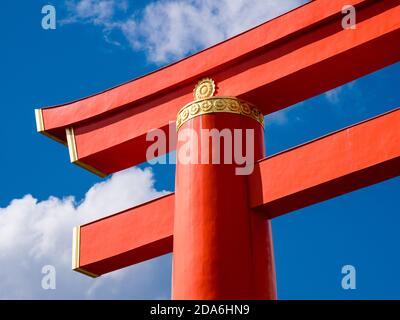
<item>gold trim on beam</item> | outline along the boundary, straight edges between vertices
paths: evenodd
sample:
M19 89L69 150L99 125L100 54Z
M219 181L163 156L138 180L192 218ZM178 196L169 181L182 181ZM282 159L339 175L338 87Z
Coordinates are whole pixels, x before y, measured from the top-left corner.
M76 144L75 141L74 130L71 126L71 128L66 128L66 135L69 153L70 157L70 161L73 163L77 161L78 161Z
M80 238L80 226L77 226L73 228L73 237L72 256L72 269L74 270L78 268L79 268L79 264Z
M102 178L104 178L108 176L108 175L96 169L91 166L84 163L80 161L75 161L74 164L90 172Z
M37 132L43 132L44 130L44 123L43 118L42 109L35 109L35 116L36 122Z
M94 274L85 270L81 268L77 268L73 270L76 272L80 272L79 273L83 274L92 278L96 278L100 276L95 274Z
M45 129L43 115L42 109L35 109L35 118L36 122L37 132L42 134L55 141L64 145L66 145L66 142L45 131Z
M99 275L97 275L86 270L85 270L79 266L80 264L80 226L78 226L73 228L73 236L72 257L72 269L77 272L81 273L87 276L94 278L99 277Z
M58 138L52 135L45 131L42 109L35 109L35 115L37 131L38 132L58 142L68 146L71 163L73 163L103 178L107 176L107 175L89 165L86 164L78 160L77 151L75 140L74 132L73 128L66 128L66 133L67 143Z
M71 126L71 128L66 128L66 133L68 148L69 149L70 161L76 165L80 166L80 167L89 171L97 175L102 178L106 177L108 175L96 169L91 166L86 164L81 161L78 160L78 156L76 144L75 139L74 130Z

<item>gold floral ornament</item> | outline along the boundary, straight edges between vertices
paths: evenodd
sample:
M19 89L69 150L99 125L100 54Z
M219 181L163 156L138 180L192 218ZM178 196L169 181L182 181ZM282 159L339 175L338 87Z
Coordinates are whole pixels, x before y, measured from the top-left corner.
M211 78L205 78L198 82L193 92L193 94L195 101L191 102L183 107L178 113L176 123L177 131L186 122L195 117L206 114L223 112L228 113L239 114L253 119L260 123L263 127L264 123L264 118L262 113L253 105L247 102L241 100L235 97L214 96L216 88L215 83Z
M203 78L205 79L200 80L196 86L194 90L194 99L196 100L200 100L209 98L213 96L215 92L216 88L215 83L211 78Z

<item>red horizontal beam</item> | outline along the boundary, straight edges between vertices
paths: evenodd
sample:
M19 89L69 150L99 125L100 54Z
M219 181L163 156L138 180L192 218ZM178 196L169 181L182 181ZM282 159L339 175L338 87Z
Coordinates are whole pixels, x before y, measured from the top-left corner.
M232 95L249 101L259 106L265 114L273 112L323 92L398 61L400 57L400 47L397 40L400 36L400 7L395 0L378 1L318 0L301 7L238 36L156 72L100 94L60 107L43 109L43 124L46 132L64 140L64 128L74 126L77 151L77 160L107 174L120 170L144 161L148 144L145 140L146 133L155 128L167 129L169 121L174 121L178 110L192 99L192 92L195 82L205 75L210 76L218 83L218 95ZM341 26L342 5L354 4L357 9L357 30L343 30Z
M44 119L46 130L69 126L118 109L124 106L154 97L159 96L164 92L170 93L173 89L177 89L184 84L190 84L202 75L212 73L256 51L284 40L297 34L306 32L308 28L314 27L339 13L343 5L361 5L368 2L368 0L317 0L305 5L275 19L269 21L255 28L200 52L180 61L144 76L98 94L70 103L44 109ZM191 93L192 87L186 93Z
M283 214L394 177L400 175L400 108L388 113L321 138L257 162L253 174L249 176L250 206L265 213L266 217L273 218ZM80 246L79 271L99 275L162 255L172 251L173 229L174 193L115 215L113 215L80 227Z
M98 276L134 264L171 252L173 239L172 234L173 227L174 195L170 194L125 211L90 223L80 227L78 258L74 256L74 261L78 261L74 267L77 271Z
M249 180L251 191L250 203L253 208L257 208L265 212L267 217L271 218L320 202L400 175L400 108L388 113L329 135L266 159L259 162Z

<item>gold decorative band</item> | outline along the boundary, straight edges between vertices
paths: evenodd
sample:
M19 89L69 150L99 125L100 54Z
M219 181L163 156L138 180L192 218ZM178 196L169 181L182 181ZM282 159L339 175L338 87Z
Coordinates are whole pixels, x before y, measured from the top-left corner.
M264 118L262 113L253 105L247 102L240 100L235 97L214 96L209 98L194 101L188 104L181 109L178 113L176 122L176 126L177 130L186 122L195 117L206 114L222 112L229 113L239 114L253 119L259 122L263 127L264 123Z

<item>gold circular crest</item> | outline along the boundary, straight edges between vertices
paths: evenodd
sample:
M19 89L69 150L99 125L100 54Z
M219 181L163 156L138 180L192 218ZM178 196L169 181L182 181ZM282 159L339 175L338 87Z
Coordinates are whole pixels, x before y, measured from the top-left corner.
M251 118L257 121L263 126L264 124L263 114L253 105L235 97L223 96L214 96L216 89L215 82L210 78L204 78L198 82L193 92L194 100L183 107L178 113L176 123L177 131L186 122L195 117L206 114L221 112L231 113L243 115Z
M215 86L215 82L210 78L205 78L201 80L200 80L196 86L194 90L194 99L197 100L206 99L211 97L214 95L216 87Z

